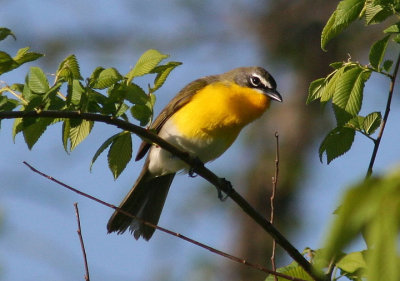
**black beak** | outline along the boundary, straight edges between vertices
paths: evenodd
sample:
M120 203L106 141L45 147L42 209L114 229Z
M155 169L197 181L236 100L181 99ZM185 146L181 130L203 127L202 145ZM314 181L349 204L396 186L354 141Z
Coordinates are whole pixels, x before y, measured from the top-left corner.
M280 102L282 102L282 98L278 91L275 89L266 89L265 92L265 94L273 100Z

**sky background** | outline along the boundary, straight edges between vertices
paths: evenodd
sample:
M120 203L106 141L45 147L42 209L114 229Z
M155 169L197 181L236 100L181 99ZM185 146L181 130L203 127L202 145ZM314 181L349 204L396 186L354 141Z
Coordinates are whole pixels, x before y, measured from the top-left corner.
M60 125L50 127L30 152L25 144L22 135L18 135L14 144L11 137L12 121L2 120L0 134L0 212L2 219L0 238L0 280L83 280L83 265L73 204L78 201L82 227L92 280L219 280L218 268L229 261L166 234L157 231L150 242L136 241L129 235L106 235L106 224L112 210L64 189L30 171L21 162L26 161L38 169L74 187L113 204L118 204L135 180L141 169L142 162L131 162L118 180L114 181L104 153L96 162L90 174L89 167L91 159L102 142L119 130L97 123L91 135L68 156L62 148ZM0 48L12 54L22 47L31 46L33 51L46 53L46 57L0 77L9 84L22 81L30 66L39 65L48 73L54 73L60 61L71 53L76 55L80 64L82 76L88 77L96 66L115 67L122 73L128 72L142 53L151 47L171 55L170 60L184 62L170 76L165 85L158 93L156 113L187 83L201 76L220 73L241 66L258 65L266 56L257 45L255 38L240 24L240 20L256 12L259 7L253 0L232 0L215 3L208 1L105 1L41 1L0 1L0 26L11 28L19 40L2 40ZM302 183L302 192L295 198L300 212L294 216L303 218L303 224L297 232L289 234L290 241L299 249L320 247L330 219L344 188L362 178L366 172L372 148L372 142L357 135L352 151L329 165L321 164L318 157L318 146L321 140L317 140L308 157L308 167ZM220 208L220 204L232 205L231 200L221 203L217 198L215 190L199 177L193 179L183 175L175 178L160 221L160 225L235 255L235 220L229 208ZM218 175L228 178L240 193L240 172L249 157L244 144L247 140L245 128L235 144L219 159L207 166ZM377 172L385 171L397 163L400 156L398 130L399 112L392 110L375 166ZM367 83L363 113L385 109L386 95L378 95L380 87L388 87L388 81L378 77ZM290 99L286 92L292 87L291 70L286 64L269 66L263 64L274 76L285 102ZM276 106L286 105L273 103L272 108L263 118L267 118ZM275 141L273 135L281 125L277 123L269 141ZM394 110L400 103L396 94L393 105ZM144 86L150 81L139 78L138 83ZM67 39L68 44L57 44L59 38ZM101 41L102 47L108 46L107 51L92 43ZM134 138L134 152L139 144L139 138ZM54 46L44 51L41 46ZM216 196L205 196L209 192Z

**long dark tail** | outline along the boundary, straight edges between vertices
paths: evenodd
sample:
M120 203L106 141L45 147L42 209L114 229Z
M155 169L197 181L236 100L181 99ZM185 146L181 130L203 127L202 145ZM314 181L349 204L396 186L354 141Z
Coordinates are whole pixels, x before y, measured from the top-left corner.
M175 174L169 174L157 177L151 175L148 170L148 165L145 165L139 177L133 187L120 204L119 208L155 225L157 225L171 184ZM149 240L152 236L155 230L155 229L142 223L138 220L133 219L119 212L115 211L108 222L107 227L109 233L117 231L118 235L124 233L128 227L137 240L141 235L145 240Z

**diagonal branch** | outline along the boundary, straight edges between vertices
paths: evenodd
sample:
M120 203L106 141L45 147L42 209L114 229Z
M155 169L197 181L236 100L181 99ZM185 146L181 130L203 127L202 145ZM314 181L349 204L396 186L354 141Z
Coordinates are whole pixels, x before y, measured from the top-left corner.
M167 234L172 235L193 244L203 248L211 252L216 254L227 258L231 260L248 266L264 272L284 278L288 280L297 281L305 281L305 280L274 271L266 268L261 265L252 263L244 259L234 256L211 247L183 235L162 227L153 224L135 216L130 213L115 206L102 200L81 191L58 180L53 177L46 174L38 170L31 165L24 161L23 163L34 172L54 182L59 185L68 189L78 194L96 202L103 205L118 211L129 217L136 219L147 225ZM80 231L80 221L77 203L74 204L78 223L78 233L80 236L81 244L84 255L86 276L85 275L85 280L88 280L89 276L85 250L84 251L83 240Z
M316 273L312 266L294 246L267 220L259 213L240 195L233 189L229 182L219 177L208 169L196 158L170 144L150 131L146 129L120 119L110 116L93 113L87 113L68 111L11 111L9 112L0 112L0 119L27 118L29 117L34 118L44 117L51 118L83 119L92 121L96 121L112 125L135 134L149 142L154 143L171 153L189 165L195 173L201 176L216 187L224 192L249 216L268 233L269 233L276 242L315 280L322 280L320 274Z

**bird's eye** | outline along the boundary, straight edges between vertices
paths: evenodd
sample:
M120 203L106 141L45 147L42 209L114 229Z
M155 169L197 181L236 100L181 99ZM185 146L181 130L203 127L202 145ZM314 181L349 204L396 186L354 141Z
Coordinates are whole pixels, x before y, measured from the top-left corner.
M261 86L261 82L260 78L256 76L252 76L250 79L251 84L255 87L257 87Z

